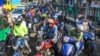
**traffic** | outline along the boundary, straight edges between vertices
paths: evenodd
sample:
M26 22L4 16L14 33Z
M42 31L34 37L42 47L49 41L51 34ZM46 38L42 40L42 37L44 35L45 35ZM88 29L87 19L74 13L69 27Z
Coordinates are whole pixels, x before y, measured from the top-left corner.
M8 10L2 9L1 13L0 14L0 56L82 56L83 53L87 55L88 56L93 56L91 55L96 54L96 50L97 46L95 42L100 36L100 21L99 19L96 25L93 25L92 21L88 19L87 15L86 15L83 13L79 13L77 17L76 15L76 19L71 19L70 17L66 16L63 10L59 10L57 6L56 8L52 5L54 4L48 4L50 3L44 4L38 5L38 4L33 2L29 2L29 3L22 4L17 6L17 7L12 10Z

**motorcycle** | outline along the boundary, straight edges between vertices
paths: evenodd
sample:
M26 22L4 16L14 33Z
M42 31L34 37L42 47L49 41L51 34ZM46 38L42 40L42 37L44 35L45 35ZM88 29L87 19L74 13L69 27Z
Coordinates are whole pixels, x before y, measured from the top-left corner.
M5 47L6 49L5 45L5 41L0 41L0 56L7 56L6 51L6 50Z
M83 43L84 42L79 42L79 47L77 49L77 45L76 42L73 37L65 36L63 39L64 43L63 41L61 48L60 56L73 56L80 55L80 53L78 52L82 51Z
M21 38L13 38L12 41L12 47L14 50L14 52L12 56L28 56L29 55L29 51L26 47L24 43L25 39ZM19 48L16 48L17 47Z
M53 45L52 41L47 39L47 40L42 41L37 44L36 46L37 54L36 52L35 56L39 56L37 55L42 56L54 56L53 53L54 55L54 51L52 49L52 43Z
M10 52L12 52L10 46L11 48L11 39L12 37L10 33L9 34L7 33L6 32L7 36L6 40L0 41L0 56L8 56L8 53L10 56L9 51L10 49Z
M90 32L84 32L83 36L84 40L84 50L87 54L91 54L91 53L95 52L96 45L94 41L96 40L95 35L94 37L94 33Z

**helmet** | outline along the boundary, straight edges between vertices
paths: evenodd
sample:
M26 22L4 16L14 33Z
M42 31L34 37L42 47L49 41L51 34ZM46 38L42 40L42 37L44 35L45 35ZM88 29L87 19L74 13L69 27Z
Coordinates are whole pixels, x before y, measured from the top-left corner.
M83 27L83 25L82 24L78 24L77 26L77 30L78 29L82 31L84 30Z
M48 23L53 24L55 24L55 20L53 19L48 19Z
M22 18L17 18L15 22L15 24L19 25L22 21Z
M64 36L63 41L65 42L67 42L71 39L67 36Z

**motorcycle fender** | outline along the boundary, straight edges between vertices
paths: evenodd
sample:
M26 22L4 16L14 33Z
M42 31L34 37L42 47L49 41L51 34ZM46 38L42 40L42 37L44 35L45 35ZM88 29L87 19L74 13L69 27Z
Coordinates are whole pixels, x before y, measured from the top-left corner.
M84 43L82 42L77 42L76 44L78 52L79 51L81 50L84 49L84 45L83 47Z
M62 56L70 56L71 52L72 52L73 46L72 44L66 44L62 45L62 49L61 47L62 52Z
M73 47L72 45L69 45L67 50L68 50L66 54L67 54L67 56L71 54Z

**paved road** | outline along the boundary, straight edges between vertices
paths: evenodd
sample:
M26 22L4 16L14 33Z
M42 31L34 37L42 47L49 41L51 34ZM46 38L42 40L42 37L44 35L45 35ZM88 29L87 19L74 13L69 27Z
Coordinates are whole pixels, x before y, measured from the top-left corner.
M97 53L96 51L97 56L100 56L100 39L98 37L96 40L97 49Z

